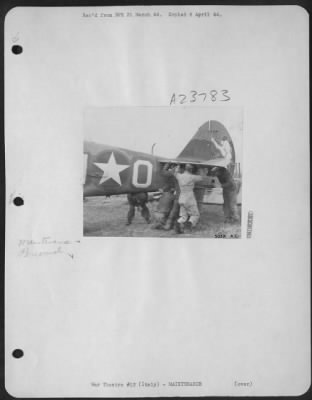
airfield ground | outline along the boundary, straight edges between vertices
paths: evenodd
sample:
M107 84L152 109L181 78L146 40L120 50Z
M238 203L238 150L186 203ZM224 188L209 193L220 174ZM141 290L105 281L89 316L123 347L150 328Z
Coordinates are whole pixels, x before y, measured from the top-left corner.
M134 220L130 226L126 226L128 207L127 199L124 194L119 196L113 196L109 198L103 197L91 197L84 200L84 236L102 237L106 236L111 237L186 237L202 237L213 238L217 235L223 235L227 238L240 238L241 234L241 230L240 223L234 224L225 224L223 214L222 205L203 204L201 210L201 219L195 231L191 233L187 231L183 234L177 234L172 230L168 231L152 229L151 224L147 224L141 216L139 211L137 211ZM147 203L152 215L157 206L157 201ZM239 206L239 212L241 211Z

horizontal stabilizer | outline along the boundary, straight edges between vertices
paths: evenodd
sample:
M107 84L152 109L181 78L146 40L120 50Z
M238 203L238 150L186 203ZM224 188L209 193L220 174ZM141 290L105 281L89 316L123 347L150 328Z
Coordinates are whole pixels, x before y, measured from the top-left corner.
M205 161L197 161L193 159L182 159L178 157L177 159L158 159L158 161L162 163L177 164L181 164L181 165L190 163L191 164L200 166L205 167L214 166L225 167L226 169L226 162L224 158L213 159Z

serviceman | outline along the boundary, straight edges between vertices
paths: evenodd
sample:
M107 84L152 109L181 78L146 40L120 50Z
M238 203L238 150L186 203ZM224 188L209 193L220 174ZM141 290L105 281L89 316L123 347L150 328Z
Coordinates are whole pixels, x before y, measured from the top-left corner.
M219 145L217 142L212 136L211 141L214 145L219 151L224 159L225 159L226 165L227 168L230 169L232 168L232 149L230 144L226 136L223 136L221 140L221 142Z
M164 229L166 225L167 220L172 208L174 201L175 197L174 193L174 189L167 186L165 186L163 190L162 194L158 202L156 210L153 215L154 219L154 223L152 224L152 228L155 229Z
M180 206L178 201L180 192L179 189L174 191L174 199L171 210L167 219L166 223L164 227L165 230L170 230L175 227L176 222L179 217L179 214Z
M237 186L231 174L228 169L220 167L214 167L211 171L219 180L223 190L223 196L224 202L223 206L225 221L227 223L233 223L239 221L239 217L237 205Z
M183 173L180 172L180 167L177 167L175 174L175 176L178 182L180 190L180 195L178 201L180 206L180 210L179 219L177 220L176 229L177 233L184 233L184 226L187 221L189 221L191 225L191 231L195 227L199 220L200 216L196 199L194 193L194 187L195 183L201 181L204 177L201 175L197 175L193 174L193 166L190 164L186 164L185 169Z
M128 201L129 205L129 209L127 217L127 221L126 225L130 225L135 215L135 207L140 208L141 208L141 214L148 224L152 221L151 220L150 212L147 206L148 198L148 194L144 192L140 192L138 193L129 193L127 196Z
M200 182L196 182L194 186L194 193L197 204L199 211L199 213L201 213L203 201L207 186L210 182L211 181L207 181L206 177L208 176L208 168L206 167L198 167L197 169L197 173L199 173L203 178Z
M166 231L174 228L176 222L179 216L179 211L180 207L178 201L180 190L177 180L174 175L174 167L167 163L164 167L162 171L162 175L167 178L165 186L163 191L171 191L173 199L172 203L170 201L171 206L168 214L167 214L168 207L161 205L159 206L164 210L166 207L166 221L163 227ZM166 200L164 197L163 201L165 202Z

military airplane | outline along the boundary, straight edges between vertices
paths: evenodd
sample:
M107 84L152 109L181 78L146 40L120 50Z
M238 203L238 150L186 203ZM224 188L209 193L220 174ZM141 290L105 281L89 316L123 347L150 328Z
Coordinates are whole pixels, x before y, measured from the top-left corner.
M211 120L203 124L178 156L176 159L170 159L161 157L150 154L139 152L92 142L84 142L84 198L94 196L107 196L141 192L156 192L163 187L167 178L162 173L165 164L180 165L189 163L195 166L195 168L206 168L206 173L208 180L205 179L208 199L215 194L212 189L220 189L220 184L210 171L215 167L226 168L226 162L224 158L216 147L212 142L212 138L219 143L224 136L230 144L232 152L232 161L237 171L237 164L235 164L235 149L230 135L223 124L215 120ZM211 202L219 203L223 203L221 198ZM240 170L239 173L237 179L240 179Z

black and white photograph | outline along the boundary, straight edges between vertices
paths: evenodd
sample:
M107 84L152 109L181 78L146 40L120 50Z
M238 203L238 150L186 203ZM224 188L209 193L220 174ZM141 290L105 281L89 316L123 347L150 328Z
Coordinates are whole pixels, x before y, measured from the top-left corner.
M84 236L195 237L218 238L241 238L242 175L242 142L243 130L242 112L240 108L201 107L174 109L167 107L125 107L121 108L92 108L85 111L84 171L83 202L84 214Z

